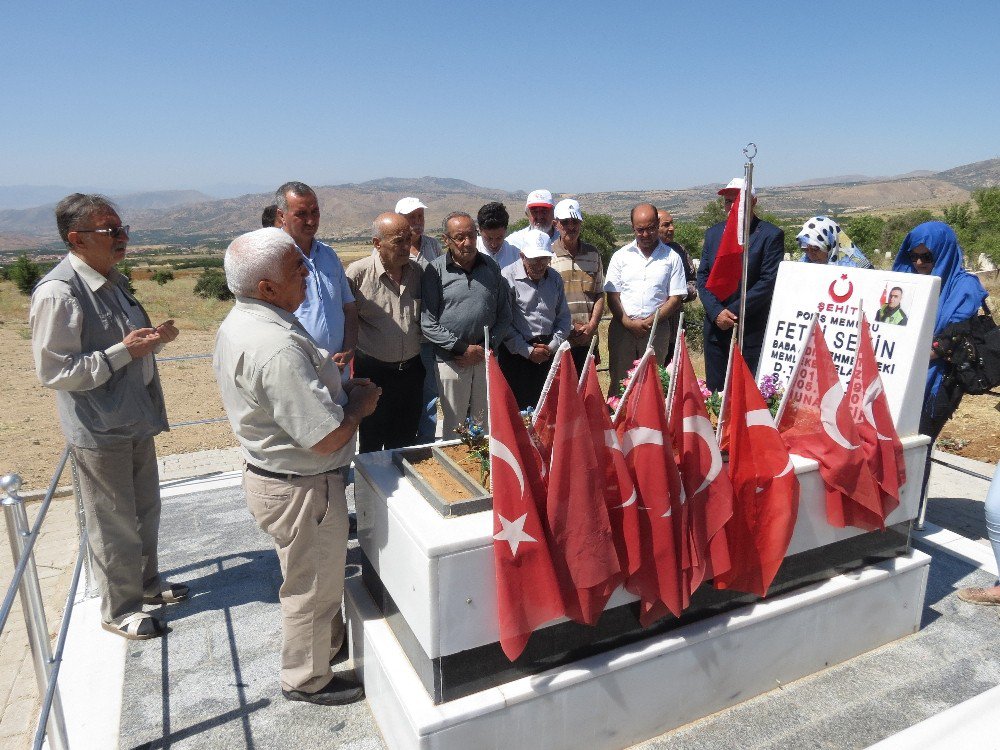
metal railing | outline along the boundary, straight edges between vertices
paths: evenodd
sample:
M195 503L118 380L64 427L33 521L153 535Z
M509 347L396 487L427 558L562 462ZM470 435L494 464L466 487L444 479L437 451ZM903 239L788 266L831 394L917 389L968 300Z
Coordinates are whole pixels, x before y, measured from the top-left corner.
M3 507L13 561L15 566L9 587L0 606L0 634L4 631L18 594L21 602L41 705L34 736L33 749L39 750L47 739L51 750L68 750L68 737L58 686L58 678L81 574L85 574L84 600L97 594L93 589L92 561L84 518L76 467L67 444L62 452L33 524L29 525L24 500L19 493L23 481L16 473L0 477L0 489L4 496L0 503ZM68 461L71 465L79 540L77 557L58 632L54 652L50 641L37 568L34 558L34 548ZM228 421L225 417L172 423L171 428ZM157 361L172 361L211 358L211 353L162 358Z
M15 568L9 588L0 607L0 633L4 629L13 606L15 595L19 592L39 694L43 698L33 748L40 748L47 735L49 740L49 746L55 750L67 750L68 742L65 721L57 685L58 673L75 597L75 592L85 554L86 530L82 527L80 537L80 551L57 640L56 655L52 652L38 574L33 552L35 544L69 456L69 445L63 452L30 531L24 501L19 494L22 479L14 473L0 477L0 488L6 493L2 503Z

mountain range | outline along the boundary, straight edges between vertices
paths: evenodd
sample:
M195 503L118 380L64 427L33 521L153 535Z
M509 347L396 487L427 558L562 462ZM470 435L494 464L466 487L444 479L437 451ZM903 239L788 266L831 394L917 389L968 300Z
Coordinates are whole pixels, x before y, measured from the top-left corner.
M870 177L855 175L812 179L788 185L758 188L759 208L781 216L802 218L816 214L843 215L862 212L889 214L916 208L936 208L968 200L973 189L1000 185L1000 158L960 166L941 172L917 171L893 177ZM459 179L434 177L412 178L391 178L316 188L322 215L319 236L338 241L368 237L371 221L382 211L392 210L398 198L416 194L427 206L427 233L439 234L441 221L450 211L465 211L473 215L487 201L501 201L507 206L513 221L522 216L526 194L479 186ZM133 193L114 197L132 230L132 246L161 245L222 247L238 233L258 227L261 210L274 199L270 193L253 193L218 200L194 189ZM53 186L38 188L15 186L0 189L0 205L10 205L14 199L22 201L22 206L0 210L0 251L34 250L43 253L60 249L52 212L55 199L71 191ZM693 219L715 195L721 183L674 190L611 191L555 195L578 198L585 212L609 214L618 222L626 222L629 211L636 202L647 201L670 209L677 219ZM38 205L23 206L33 196L47 201Z

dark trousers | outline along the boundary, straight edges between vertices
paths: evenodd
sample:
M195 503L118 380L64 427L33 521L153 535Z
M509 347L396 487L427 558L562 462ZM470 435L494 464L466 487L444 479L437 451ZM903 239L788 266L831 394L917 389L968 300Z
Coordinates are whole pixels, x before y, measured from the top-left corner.
M731 339L735 328L724 332L706 319L704 326L704 350L707 386L710 390L721 392L724 387ZM744 335L743 355L752 376L756 377L756 373L762 350L764 330L755 331L747 331Z
M401 363L387 363L358 352L354 364L354 377L368 378L382 390L375 412L363 420L359 428L359 452L363 453L412 445L416 439L418 425L424 406L421 396L426 371L419 355Z
M543 363L537 364L520 355L511 353L506 347L499 347L498 359L501 370L517 402L519 409L536 406L551 365L551 358Z

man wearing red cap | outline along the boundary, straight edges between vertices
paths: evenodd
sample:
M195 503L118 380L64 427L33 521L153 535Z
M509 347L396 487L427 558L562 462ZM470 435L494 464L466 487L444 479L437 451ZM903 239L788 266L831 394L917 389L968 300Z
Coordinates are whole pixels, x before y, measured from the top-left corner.
M720 391L724 388L729 349L734 328L739 322L743 327L743 342L742 353L751 372L756 372L760 355L778 267L784 256L784 232L780 228L753 215L750 230L747 267L747 285L744 321L738 321L741 289L721 301L705 288L725 227L725 221L720 222L706 230L702 255L697 274L698 293L706 312L704 327L704 345L707 386L714 391ZM745 184L743 178L735 178L717 194L722 195L727 215ZM756 191L752 189L752 206L756 205Z

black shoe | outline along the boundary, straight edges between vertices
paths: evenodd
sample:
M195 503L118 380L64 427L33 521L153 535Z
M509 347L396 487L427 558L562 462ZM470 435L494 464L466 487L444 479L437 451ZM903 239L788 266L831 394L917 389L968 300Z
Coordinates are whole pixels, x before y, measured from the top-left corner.
M349 516L349 536L356 536L357 532L357 521L356 514L352 513Z
M364 697L364 690L362 686L353 680L335 676L326 686L315 692L311 693L295 690L282 690L282 694L287 700L308 702L317 705L343 705L353 703Z

